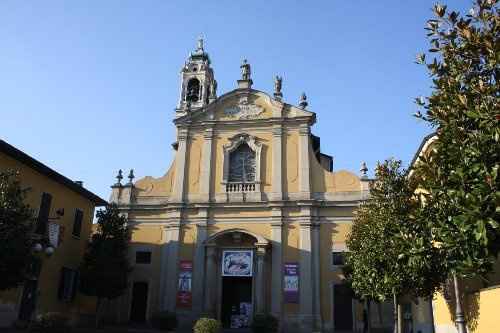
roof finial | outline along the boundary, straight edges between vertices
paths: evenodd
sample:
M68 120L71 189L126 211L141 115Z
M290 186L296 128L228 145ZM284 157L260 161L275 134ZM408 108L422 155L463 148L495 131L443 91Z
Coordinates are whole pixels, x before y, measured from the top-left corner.
M120 168L118 171L117 177L116 175L117 183L114 185L119 186L123 185L121 184L121 180L123 179L122 171Z
M368 170L367 166L365 162L362 162L360 170L361 174L361 179L366 179L368 178L367 174Z
M197 47L197 51L203 51L204 49L204 41L203 36L201 33L199 37L198 36Z
M299 105L301 109L305 109L308 106L307 97L305 93L306 92L303 92L300 98Z
M130 169L130 171L128 177L129 181L127 185L133 185L133 179L135 178L134 173L134 169Z

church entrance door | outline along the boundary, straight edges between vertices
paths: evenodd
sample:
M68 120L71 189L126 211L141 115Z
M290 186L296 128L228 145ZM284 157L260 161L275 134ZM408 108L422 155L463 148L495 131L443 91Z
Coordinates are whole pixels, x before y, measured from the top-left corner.
M224 328L241 328L248 327L252 316L252 277L230 277L226 276L222 278L222 298L221 311L222 309L221 317Z

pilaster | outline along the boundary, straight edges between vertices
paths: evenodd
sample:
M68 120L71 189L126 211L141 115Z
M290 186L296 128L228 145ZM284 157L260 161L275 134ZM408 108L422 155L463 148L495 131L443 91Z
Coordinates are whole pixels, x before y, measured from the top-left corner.
M271 293L271 312L276 318L281 318L282 310L282 302L283 288L282 284L283 280L283 254L283 248L282 244L283 232L282 213L281 208L275 208L272 212L271 232L272 252L272 270Z
M266 284L265 279L265 264L266 248L267 244L261 244L257 243L256 256L257 270L255 286L256 288L255 296L256 306L256 314L265 314L265 302L266 302L265 298L266 294L265 289Z
M160 273L161 277L160 282L160 308L165 311L167 307L167 293L166 291L167 287L166 283L167 279L168 263L169 265L168 258L168 252L169 238L170 234L167 226L162 227L162 233L161 256L161 262Z
M204 136L204 143L201 162L200 183L200 200L208 202L211 198L211 190L210 192L211 178L212 157L213 137L214 131L212 127L208 127L210 128L205 129Z
M185 184L186 161L187 149L188 130L185 128L179 128L178 133L178 147L176 155L175 176L173 187L172 196L172 201L177 202L182 202L184 198Z
M322 327L321 308L320 294L321 290L320 269L320 225L316 219L317 218L313 218L314 222L311 226L312 230L312 273L313 295L313 311L315 324L315 328L321 331Z
M311 253L312 249L311 244L311 222L306 220L300 223L300 234L299 245L300 255L299 288L300 314L304 323L307 324L311 324L313 312L313 308L312 297L313 295L311 274L312 270L312 258Z
M283 200L283 186L282 179L283 169L282 165L283 157L282 149L283 145L282 141L283 129L281 124L273 126L272 152L272 200Z
M196 244L194 256L194 260L193 283L193 310L196 315L200 315L203 311L204 295L204 289L203 287L205 279L205 242L207 238L207 222L200 222L196 224L197 229L196 238Z
M206 316L210 316L214 318L216 314L216 301L215 294L216 296L217 283L216 279L217 275L217 261L216 263L217 251L216 244L210 243L205 245L206 247L206 268L205 285L204 290L205 288L204 310L203 311Z
M179 222L175 223L171 223L168 227L167 226L169 235L168 240L168 253L167 258L168 267L166 270L166 309L169 311L175 311L176 304L176 300L178 273L178 264L179 242L180 230L181 226Z
M299 190L302 199L309 199L311 195L310 172L310 129L308 124L302 124L299 130Z
M302 207L302 220L300 223L300 231L299 248L300 252L299 291L299 309L301 320L301 326L304 331L312 331L314 324L314 320L313 316L314 312L313 303L313 282L312 275L313 271L312 240L312 222L310 208L306 207Z

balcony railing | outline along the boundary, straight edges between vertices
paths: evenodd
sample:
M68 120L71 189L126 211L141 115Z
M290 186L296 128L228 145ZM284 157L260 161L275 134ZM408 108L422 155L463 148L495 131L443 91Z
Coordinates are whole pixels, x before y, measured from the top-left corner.
M255 192L256 190L256 183L252 183L236 182L226 183L226 192Z

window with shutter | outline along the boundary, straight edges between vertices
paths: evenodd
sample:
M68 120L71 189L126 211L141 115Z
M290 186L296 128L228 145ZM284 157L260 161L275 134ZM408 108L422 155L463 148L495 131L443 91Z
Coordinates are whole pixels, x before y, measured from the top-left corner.
M50 211L52 197L53 196L48 193L43 193L42 196L36 226L35 233L38 234L44 235L46 233L47 227Z
M76 209L75 211L75 215L73 227L73 231L72 232L73 236L80 237L81 233L82 224L83 216L83 211Z

